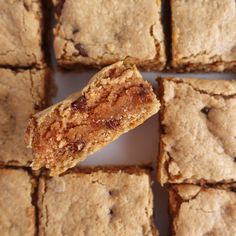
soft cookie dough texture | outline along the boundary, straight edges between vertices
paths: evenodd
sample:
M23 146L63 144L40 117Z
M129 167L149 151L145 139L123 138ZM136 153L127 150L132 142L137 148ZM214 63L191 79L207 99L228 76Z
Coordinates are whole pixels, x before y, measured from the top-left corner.
M159 104L150 84L142 79L141 75L135 66L130 66L119 62L104 68L93 77L88 85L80 92L74 94L63 101L33 116L30 122L26 133L26 137L29 147L33 149L35 156L32 166L33 169L38 169L44 166L51 170L51 175L57 175L69 168L74 166L79 162L85 159L88 155L93 153L114 140L122 134L139 125L159 110Z
M198 183L205 182L209 183L222 182L236 182L236 81L224 80L216 80L194 79L166 78L160 80L161 98L161 102L162 106L161 113L163 132L161 136L161 145L158 177L161 183L180 183L184 182L193 183Z
M153 197L150 185L149 174L137 169L135 170L116 170L105 170L91 171L86 173L74 172L58 177L47 179L41 178L39 188L39 236L45 236L80 235L121 236L121 235L130 236L138 235L143 236L157 236L158 234L153 223Z
M54 45L56 57L60 65L66 67L71 67L79 64L99 66L111 64L117 61L127 59L128 62L137 64L145 69L152 69L163 70L166 61L164 47L163 32L161 22L161 0L139 0L135 1L131 0L111 0L113 1L101 0L90 1L84 0L79 1L73 0L54 0L57 22L54 31Z
M179 185L173 187L169 193L170 208L173 221L172 225L173 235L178 236L189 236L210 235L219 236L223 235L228 236L236 235L236 191L236 186L221 186L221 188L207 188L191 185Z
M0 66L21 67L32 67L34 66L39 67L42 65L43 55L41 46L42 44L42 32L43 28L42 23L42 4L40 0L6 0L0 0L0 27L1 31L0 38Z
M32 195L34 188L34 183L32 179L26 171L20 170L0 169L0 236L22 236L20 235L28 236L34 236L36 232L35 217L35 208L32 204Z
M47 70L19 70L15 71L8 69L0 69L0 164L9 165L26 166L32 161L33 157L29 149L27 150L24 140L24 134L27 124L27 122L31 115L40 110L45 104L45 88L47 83L46 80L49 75Z
M172 24L172 65L173 67L183 71L194 71L198 70L213 71L236 70L236 0L187 0L171 0Z

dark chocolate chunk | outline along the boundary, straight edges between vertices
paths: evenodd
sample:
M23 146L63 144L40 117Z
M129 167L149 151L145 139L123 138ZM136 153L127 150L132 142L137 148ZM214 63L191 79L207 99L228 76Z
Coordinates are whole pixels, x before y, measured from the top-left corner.
M75 46L75 47L78 51L80 55L84 57L88 57L88 54L84 47L81 43L77 43Z
M62 12L63 7L65 2L65 0L60 0L58 4L57 4L55 8L55 13L56 11L57 16L60 16Z
M77 140L79 141L71 142L67 145L68 150L73 153L77 152L82 151L85 145L85 142L82 140Z
M109 209L109 214L112 215L113 215L113 210L111 209Z
M71 104L72 109L78 111L84 111L86 110L87 100L85 96L83 95L80 97Z
M27 12L28 11L30 10L28 4L24 2L23 5Z
M209 115L208 114L210 110L210 108L209 107L205 107L201 109L201 112L205 114L205 115Z
M105 125L110 129L115 129L120 125L120 121L113 118L108 120L105 122Z
M234 187L230 187L230 191L235 192L236 192L236 187L232 186Z
M236 162L236 157L234 157L234 162Z
M166 129L167 129L166 125L162 124L160 126L161 132L162 134L166 134Z
M111 78L115 77L116 78L120 76L121 76L123 71L119 70L121 69L114 68L110 70L108 74L109 77Z
M79 29L77 28L75 29L74 29L72 33L74 34L79 33Z
M148 92L146 88L144 88L143 84L140 84L139 87L139 95L142 96L146 96L146 95Z

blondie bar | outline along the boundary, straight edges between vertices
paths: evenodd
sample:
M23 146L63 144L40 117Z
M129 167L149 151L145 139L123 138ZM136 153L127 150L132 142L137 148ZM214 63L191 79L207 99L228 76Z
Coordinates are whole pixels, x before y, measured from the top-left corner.
M0 41L0 66L13 67L41 67L43 59L42 47L42 33L43 29L42 18L42 4L40 0L18 0L16 1L1 1L0 6L0 26L1 30Z
M103 236L107 235L122 235L129 236L138 235L157 236L158 234L153 223L153 197L150 185L150 176L146 169L126 167L127 168L110 168L81 171L71 171L63 176L51 178L41 178L39 188L39 201L38 203L40 216L39 221L39 233L41 236L78 235L99 235Z
M15 71L8 69L0 69L0 164L11 165L19 165L24 166L29 164L32 160L32 154L26 147L24 140L24 134L27 124L27 122L31 115L42 108L44 104L46 80L49 75L47 70L19 70Z
M176 185L170 190L169 195L170 208L173 221L172 227L173 233L172 235L181 236L185 236L214 235L218 236L223 235L236 235L236 185L218 187L214 188L201 187L192 185Z
M26 171L21 170L5 169L0 169L0 236L15 236L19 235L30 236L34 236L36 232L35 217L35 208L32 204L32 196L34 189L35 184L33 180Z
M126 60L130 63L134 63L145 69L150 69L163 70L166 60L165 55L163 35L161 20L161 0L156 0L136 1L130 0L122 1L118 0L108 1L89 1L83 0L79 1L71 0L54 0L56 15L56 26L54 30L54 44L55 52L59 65L66 67L72 67L79 64L99 67L106 65L111 64L120 60Z
M117 138L122 134L134 128L142 123L148 118L157 112L159 108L159 104L150 84L142 79L141 75L135 66L131 66L127 65L122 62L119 62L104 68L93 77L88 85L80 92L74 94L63 101L33 116L29 123L26 135L28 146L33 149L35 156L32 166L33 169L38 169L45 166L51 170L50 175L57 175L74 166L83 160L89 155L100 149Z
M172 22L172 66L176 69L182 71L197 71L201 70L206 71L213 71L236 70L236 4L235 0L187 0L171 0Z
M159 173L158 177L161 183L184 183L182 182L194 183L209 182L207 183L224 182L236 182L236 84L236 80L217 80L195 79L166 78L160 79L159 83L161 91L161 119L162 129L159 166Z

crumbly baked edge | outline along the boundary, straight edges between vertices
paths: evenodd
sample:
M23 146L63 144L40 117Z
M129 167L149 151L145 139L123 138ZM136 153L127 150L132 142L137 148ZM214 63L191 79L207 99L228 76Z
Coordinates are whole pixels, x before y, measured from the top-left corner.
M136 119L130 123L129 127L127 127L121 131L117 132L112 135L112 140L114 140L122 134L144 122L146 119L153 115L158 111L159 107L159 102L151 91L150 92L150 97L152 97L152 108L147 112L145 117ZM37 122L37 118L35 118L41 115L41 119L46 114L47 110L45 110L38 114L37 113L36 117L32 117L29 124L28 128L26 132L26 143L28 143L28 147L32 149L32 144L34 137L34 132L36 128ZM80 155L80 158L74 158L72 162L71 161L64 165L64 169L67 169L73 167L77 163L82 161L86 158L87 158L88 154L82 153L84 155ZM141 79L141 75L135 66L131 66L123 63L124 62L118 62L114 64L108 69L116 68L116 64L120 66L124 64L125 68L130 68L134 70L136 76ZM103 142L99 145L97 145L95 149L92 149L88 152L87 153L91 154L91 150L93 150L92 153L93 153L106 145L111 142ZM60 168L58 164L58 167L55 166L55 170L53 169L51 173L53 175L58 175L58 173L62 173L62 165ZM89 88L90 84L95 80L98 80L98 74L97 74L93 76L88 84L84 89ZM102 76L105 70L106 72L106 67L104 70L100 71L100 72ZM57 105L53 105L55 106L50 108L50 109L54 109ZM143 83L147 84L147 82L143 80ZM150 86L149 83L148 86Z

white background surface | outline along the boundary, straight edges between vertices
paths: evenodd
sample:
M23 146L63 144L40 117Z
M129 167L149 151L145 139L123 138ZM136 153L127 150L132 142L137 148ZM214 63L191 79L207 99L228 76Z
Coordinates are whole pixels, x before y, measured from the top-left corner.
M90 165L94 166L97 165L120 165L152 163L153 167L156 169L156 163L158 155L159 135L159 126L158 115L155 115L137 128L123 135L118 139L100 151L87 158L81 165ZM68 96L72 93L81 90L86 85L89 80L96 72L96 70L91 70L84 72L63 72L59 71L55 68L56 71L54 75L56 84L58 88L58 92L53 101L54 103L60 101ZM170 230L168 211L168 199L166 191L158 184L155 178L155 174L153 171L153 185L155 209L155 221L161 236L166 236L170 234ZM217 79L236 79L236 74L217 73L205 74L169 74L149 72L145 72L141 75L147 80L157 89L157 84L155 80L158 76L167 77L173 76L184 77L193 77Z

